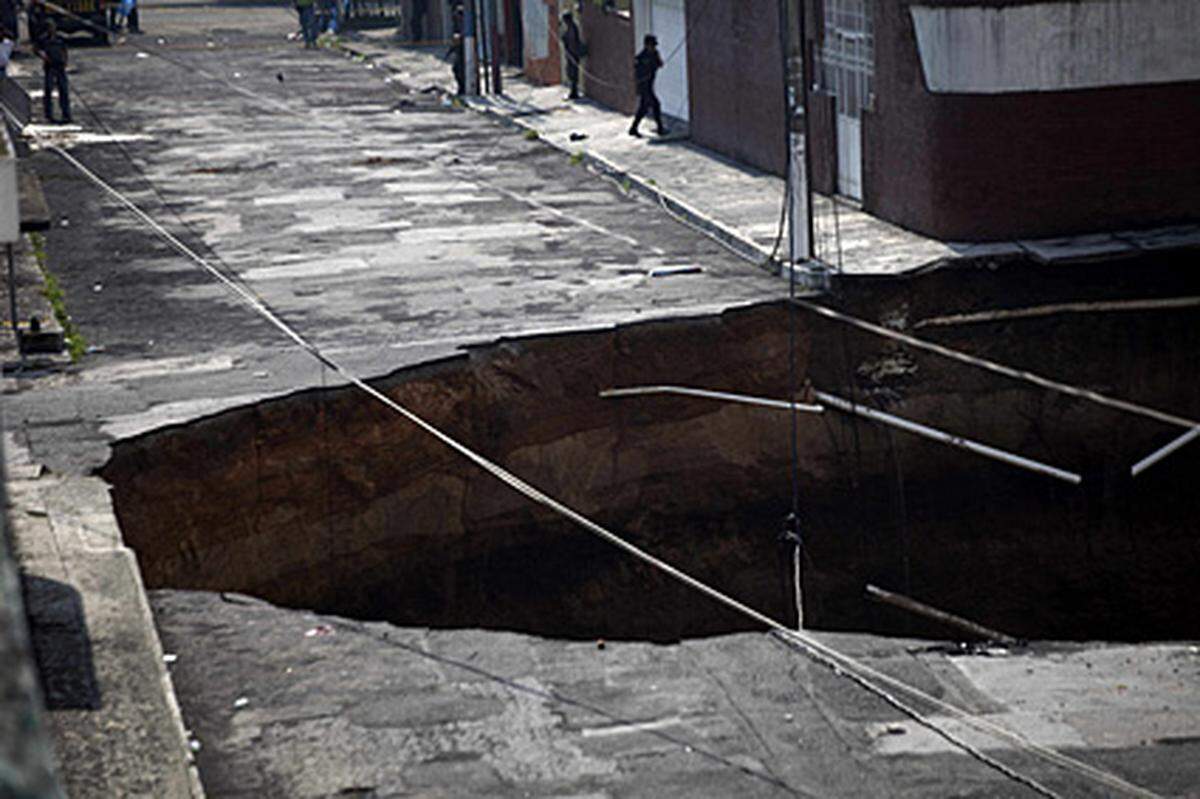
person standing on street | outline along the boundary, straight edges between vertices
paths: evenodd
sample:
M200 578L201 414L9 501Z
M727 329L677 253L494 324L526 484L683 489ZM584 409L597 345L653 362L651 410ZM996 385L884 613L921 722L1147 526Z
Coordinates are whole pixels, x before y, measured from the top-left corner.
M5 28L0 28L0 78L6 77L7 68L13 51L14 46L13 35Z
M582 58L586 57L586 46L582 40L579 28L570 12L562 14L563 29L561 38L566 58L566 70L570 91L567 99L580 99L578 88Z
M455 32L452 36L450 47L446 55L451 59L452 69L457 85L457 95L462 96L466 95L465 72L465 60L464 39L461 33Z
M637 110L629 131L630 136L641 137L638 128L642 120L648 113L652 113L657 126L658 135L664 135L668 132L662 121L661 105L654 92L654 82L657 72L664 65L657 49L657 37L648 33L644 38L644 48L635 58L635 79L639 101Z
M306 48L315 47L316 39L315 0L294 0L294 5L298 14L303 39Z
M39 50L40 42L45 38L48 22L46 8L43 0L30 0L27 12L27 29L29 40L33 47L35 53Z
M18 5L17 0L0 0L0 27L7 31L10 35L11 39L15 42L18 37Z
M66 71L68 64L68 53L66 43L58 33L54 21L47 21L45 30L45 34L36 52L43 62L44 85L43 102L43 110L46 121L51 123L55 121L52 110L53 93L57 89L63 124L70 124L72 120L70 108L69 87Z

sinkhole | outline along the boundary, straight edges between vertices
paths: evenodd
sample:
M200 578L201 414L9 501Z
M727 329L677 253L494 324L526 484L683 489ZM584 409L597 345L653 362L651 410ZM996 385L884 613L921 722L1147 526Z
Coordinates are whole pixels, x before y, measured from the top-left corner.
M791 551L779 541L795 478L801 511L803 615L806 627L952 637L960 634L865 597L867 583L897 592L1022 638L1132 640L1200 636L1198 495L1190 483L1200 469L1200 444L1183 448L1135 479L1128 467L1179 434L1179 429L942 358L782 303L766 303L711 316L629 324L612 329L502 341L374 381L375 386L460 441L647 551L774 618L792 624L796 615ZM147 587L241 592L285 606L412 626L502 629L555 637L664 641L753 629L755 625L528 500L360 391L343 387L305 391L118 442L104 469L126 543L137 552ZM1177 298L1200 294L1177 258L1161 257L1116 265L1038 266L1019 262L939 270L915 277L844 281L820 302L957 349L1191 418L1200 417L1198 308ZM1079 474L1077 486L834 409L796 416L793 465L793 419L779 410L682 396L600 397L605 388L675 384L779 399L801 384Z

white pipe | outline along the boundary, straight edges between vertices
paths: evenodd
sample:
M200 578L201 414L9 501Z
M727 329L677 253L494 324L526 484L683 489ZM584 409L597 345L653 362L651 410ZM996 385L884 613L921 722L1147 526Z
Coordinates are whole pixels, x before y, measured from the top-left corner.
M780 409L816 413L820 413L824 410L822 406L761 398L745 395L678 386L662 386L643 386L607 389L600 392L599 397L610 398L657 394L675 394Z
M818 391L815 395L826 405L904 430L911 433L1032 471L1044 474L1077 485L1083 481L1080 475L984 444L923 425L876 409L853 403L839 397Z
M967 354L960 351L902 333L796 297L792 302L819 315L840 321L865 331L999 374L1108 407L1190 429L1197 426L1200 422L1150 408L1049 379L1040 375Z
M1083 481L1081 475L957 436L878 410L850 402L834 395L818 391L814 394L823 404L904 430L908 432L1032 471L1044 474L1077 485ZM822 406L800 404L736 394L677 386L661 385L618 388L601 391L599 396L607 398L657 394L679 394L788 410L794 409L815 412L823 410Z
M1180 436L1135 464L1131 468L1131 475L1135 477L1193 440L1200 436L1200 425Z

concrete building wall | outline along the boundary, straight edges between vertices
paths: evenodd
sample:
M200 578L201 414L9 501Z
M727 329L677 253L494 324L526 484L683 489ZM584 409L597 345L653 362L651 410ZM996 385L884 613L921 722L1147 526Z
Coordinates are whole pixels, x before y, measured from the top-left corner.
M690 128L693 142L775 174L783 174L786 163L784 136L785 118L782 57L780 47L778 2L731 2L727 0L688 0L686 7L689 48L688 78L690 97Z
M1200 219L1200 147L1195 146L1195 131L1200 130L1200 81L1064 89L1044 76L1058 74L1077 82L1086 70L1063 67L1058 73L1043 64L1024 77L1023 90L981 93L931 93L924 65L945 63L948 57L921 54L915 20L932 11L979 4L928 0L920 3L875 2L876 96L873 109L864 113L864 207L870 212L927 235L950 240L986 240L1052 236L1153 226ZM1124 9L1131 17L1118 17L1118 23L1131 32L1145 28L1137 9L1176 9L1171 0L1149 0L1133 4L1112 0L1037 4L1059 6L1066 20L1073 6L1093 5ZM1010 85L1016 72L1000 68L989 79L983 74L950 77L935 65L934 86L983 89ZM988 14L1030 6L1015 0L988 3ZM1016 52L1027 45L1010 41L1007 49ZM1075 19L1089 18L1077 9Z
M937 93L957 92L988 93L1082 89L1200 80L1200 4L1193 0L1090 0L1086 2L1044 2L1009 7L913 5L911 13L927 87Z
M636 108L636 88L633 76L634 36L632 19L628 14L605 10L591 2L583 2L580 7L582 19L581 31L588 48L588 55L584 63L585 75L583 79L584 94L589 97L619 111L632 114Z

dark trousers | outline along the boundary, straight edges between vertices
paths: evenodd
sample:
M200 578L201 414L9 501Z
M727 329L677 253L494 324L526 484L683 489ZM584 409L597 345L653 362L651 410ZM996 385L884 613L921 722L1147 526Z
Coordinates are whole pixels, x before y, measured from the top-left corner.
M579 96L578 86L580 73L580 66L577 57L567 54L566 73L570 90L570 97L575 98Z
M297 11L302 34L306 47L310 47L314 45L317 37L316 24L316 10L314 4L305 6L297 7Z
M44 70L44 84L43 105L44 115L47 121L53 120L52 106L53 92L57 89L62 116L65 121L70 121L71 117L68 80L65 67L61 65L45 65Z
M639 104L630 130L635 131L648 113L652 114L657 126L658 132L662 133L666 129L662 122L661 105L652 88L643 91L639 89Z

